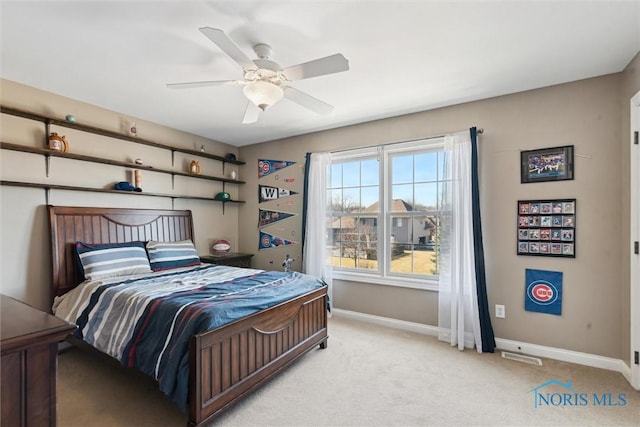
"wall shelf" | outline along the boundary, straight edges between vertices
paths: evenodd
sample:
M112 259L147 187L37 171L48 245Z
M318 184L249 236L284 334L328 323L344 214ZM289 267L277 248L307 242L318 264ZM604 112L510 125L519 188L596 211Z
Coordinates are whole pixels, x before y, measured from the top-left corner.
M124 195L143 196L162 197L176 199L191 199L198 200L213 201L225 204L228 203L245 203L244 201L230 200L219 200L212 198L196 196L189 196L160 193L139 192L133 191L126 191L111 189L65 185L55 184L35 183L19 181L0 180L0 186L9 186L29 188L37 188L47 190L56 190L79 191L105 193Z
M161 173L168 174L175 176L184 176L192 178L204 179L226 183L237 184L244 184L244 181L235 180L199 174L193 174L189 173L157 168L150 166L95 157L67 152L66 153L50 149L26 146L4 142L0 142L0 148L8 150L50 156L110 165L119 166L134 169L144 170Z
M41 122L48 125L54 125L68 128L117 139L129 141L135 143L176 152L207 158L227 163L244 166L245 162L234 160L200 151L175 147L159 143L135 136L131 136L108 130L78 123L74 123L64 120L25 111L4 106L0 106L0 113L21 117ZM45 138L50 134L47 130Z
M127 135L101 128L55 118L5 106L0 106L0 113L45 123L45 135L44 146L48 147L48 139L51 125L63 127L98 135L153 147L171 152L173 166L175 153L181 153L222 162L224 174L224 164L244 165L245 162L211 154L201 151L175 147L159 143L135 136ZM0 148L13 151L35 154L44 156L46 177L49 177L50 157L56 157L115 166L138 170L142 170L171 175L173 188L175 176L179 176L221 182L223 192L226 184L245 184L245 182L221 177L190 173L121 161L67 152L62 152L50 149L0 142ZM225 203L244 203L244 201L232 200L221 200L205 197L159 193L137 192L131 192L112 189L98 188L18 181L2 180L0 185L7 186L13 186L45 189L48 201L50 189L94 192L143 196L164 197L175 199L188 199L212 201L223 203L223 214Z

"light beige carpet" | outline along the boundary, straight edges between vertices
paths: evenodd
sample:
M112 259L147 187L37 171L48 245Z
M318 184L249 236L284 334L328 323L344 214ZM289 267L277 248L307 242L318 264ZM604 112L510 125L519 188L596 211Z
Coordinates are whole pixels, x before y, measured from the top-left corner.
M328 349L315 349L304 356L294 365L215 421L214 426L557 426L640 426L640 392L633 390L619 373L544 359L542 367L502 359L499 353L481 354L468 350L461 352L431 337L335 317L330 320ZM81 426L184 426L188 418L158 391L154 383L92 355L73 348L59 354L58 425L62 427ZM553 379L564 383L571 380L573 392L554 384L539 391L556 395L555 402L567 392L571 401L584 403L580 396L589 400L585 406L545 405L535 408L533 389ZM620 392L627 403L623 406L593 405L593 393L601 396L611 394L611 403L621 403Z

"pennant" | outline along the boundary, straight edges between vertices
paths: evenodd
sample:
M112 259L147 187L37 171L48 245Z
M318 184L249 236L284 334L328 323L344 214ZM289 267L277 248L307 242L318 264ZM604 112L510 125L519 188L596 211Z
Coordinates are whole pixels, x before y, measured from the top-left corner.
M561 315L562 307L562 287L563 273L550 271L527 269L525 271L525 310L535 312L557 315Z
M297 215L297 214L292 213L268 210L259 209L259 219L258 228L261 228L279 221L281 221L290 217Z
M258 159L258 177L261 178L266 176L277 171L285 168L295 164L296 162L289 161Z
M298 192L288 190L288 189L263 185L259 185L259 203L271 200L275 200L279 198L282 198L297 194Z
M260 233L259 246L259 250L266 249L283 246L287 246L291 245L296 244L296 242L287 240L261 231Z

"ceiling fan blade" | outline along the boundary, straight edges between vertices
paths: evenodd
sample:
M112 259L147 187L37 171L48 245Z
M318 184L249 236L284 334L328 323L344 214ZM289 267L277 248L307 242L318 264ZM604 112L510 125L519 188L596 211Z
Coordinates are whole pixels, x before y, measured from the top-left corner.
M233 80L227 80L225 81L207 81L193 82L177 83L173 83L167 84L167 87L173 89L194 88L215 86L238 85L237 81Z
M246 108L244 116L242 122L244 124L248 124L257 122L258 119L261 111L259 107L256 106L253 102L249 101Z
M286 68L282 71L287 79L291 81L304 79L329 74L341 72L349 70L349 61L341 54L336 54Z
M252 60L245 54L240 49L222 30L209 27L201 27L199 30L229 56L245 69L256 69L256 67Z
M324 102L293 87L288 86L283 88L284 90L284 96L290 100L314 112L321 115L325 115L329 113L333 110L333 106Z

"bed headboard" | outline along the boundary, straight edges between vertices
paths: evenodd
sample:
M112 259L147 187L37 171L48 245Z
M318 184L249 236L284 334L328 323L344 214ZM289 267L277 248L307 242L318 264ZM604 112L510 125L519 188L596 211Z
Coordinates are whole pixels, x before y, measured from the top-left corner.
M134 241L176 241L189 239L193 240L193 224L191 210L162 210L56 206L48 205L51 239L52 268L51 299L68 292L84 280L77 270L74 249L76 241L91 243L118 243Z

